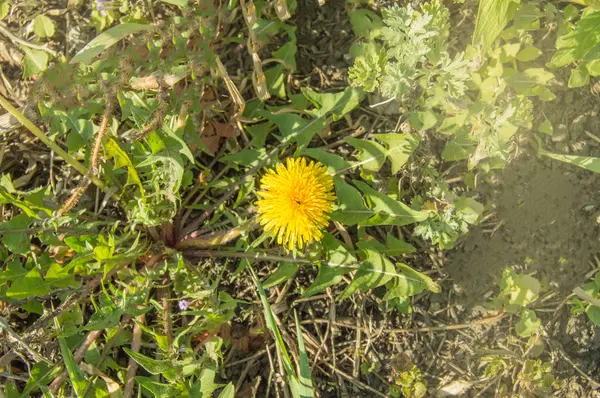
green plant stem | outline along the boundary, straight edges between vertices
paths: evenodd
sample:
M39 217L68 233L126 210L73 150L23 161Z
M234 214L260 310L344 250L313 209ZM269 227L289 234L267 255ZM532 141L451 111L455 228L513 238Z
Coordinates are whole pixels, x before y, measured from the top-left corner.
M88 175L88 170L86 167L71 156L56 143L50 139L22 113L8 102L4 97L0 95L0 105L10 113L14 117L33 134L52 150L80 173L85 176ZM107 187L102 180L90 174L90 180L96 185L103 190L107 190Z

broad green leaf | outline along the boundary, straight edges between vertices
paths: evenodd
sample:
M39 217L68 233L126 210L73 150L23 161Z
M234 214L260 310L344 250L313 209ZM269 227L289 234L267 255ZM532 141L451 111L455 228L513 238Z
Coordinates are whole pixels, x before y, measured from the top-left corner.
M359 162L352 166L359 166L366 170L375 171L379 171L385 162L386 154L385 148L379 144L373 141L357 139L349 136L346 141L358 150L359 154L356 156L358 161Z
M385 225L392 225L401 226L425 220L429 217L429 212L423 211L417 211L412 209L406 205L374 190L368 185L360 181L355 180L354 183L367 197L373 205L372 209L376 214L369 219L359 224L364 226Z
M11 5L11 1L9 0L0 0L0 20L4 19L8 14L10 11Z
M527 62L532 61L536 59L540 56L542 55L542 51L536 47L535 47L531 45L527 45L516 55L516 59L523 62Z
M536 314L533 310L525 309L520 314L519 320L515 326L515 330L520 337L529 337L537 332L537 331L541 325L541 320L537 318Z
M386 156L390 159L392 166L392 174L396 174L407 161L418 145L420 141L419 135L414 134L374 134L373 137L384 144L386 148Z
M285 80L284 65L278 64L271 68L264 70L264 74L266 81L266 85L269 93L278 97L285 100L286 96Z
M25 53L25 57L23 61L24 66L23 73L23 78L28 78L38 74L43 71L47 69L48 65L49 57L47 53L42 51L25 48L23 50Z
M588 305L585 311L588 317L595 325L600 327L600 306L592 305Z
M225 163L231 162L237 165L244 166L255 166L262 160L266 157L266 151L263 147L259 149L245 149L235 153L223 156L218 160Z
M0 285L8 281L15 281L25 276L29 271L22 267L20 260L16 258L11 261L6 263L6 267L2 273L0 273Z
M530 3L523 3L514 16L513 25L516 28L520 30L536 30L540 28L540 23L539 19L541 15L540 11L534 4Z
M317 276L312 285L303 293L302 297L308 297L319 293L331 286L338 284L341 280L342 276L352 271L351 266L355 266L357 262L356 258L343 244L328 233L324 233L322 244L327 254L327 261L318 265L319 268Z
M259 111L258 114L268 120L274 123L278 127L280 134L284 137L283 141L285 142L289 140L297 142L300 147L306 147L316 133L325 128L325 120L324 118L309 120L303 118L297 114L289 113L276 114L266 111Z
M334 177L334 181L337 200L339 204L336 210L331 214L331 218L345 225L350 226L354 225L368 218L374 214L365 204L360 192L342 179L338 177Z
M422 273L415 270L409 266L403 263L396 263L396 269L402 273L406 278L398 277L399 284L404 283L418 284L434 293L441 293L441 286L428 276Z
M396 238L389 232L386 237L386 245L385 254L389 256L400 256L404 254L414 253L417 249L415 247L408 243L400 240Z
M589 50L583 58L584 61L593 61L599 59L600 59L600 42L593 47L593 48Z
M165 185L167 195L174 203L175 199L175 195L178 194L182 181L185 169L184 170L183 160L180 154L167 147L166 146L160 154L152 155L140 163L136 167L141 168L153 165L159 165L156 170L154 170L155 175L159 175L162 181Z
M174 384L164 384L156 382L152 379L147 377L141 376L136 376L135 379L138 384L147 390L152 393L155 398L168 398L179 397L181 393L181 389L174 386Z
M338 155L332 154L323 150L319 149L307 148L303 148L300 152L301 155L305 155L318 161L322 163L328 167L328 172L332 174L337 174L342 173L352 168L352 165L344 159Z
M124 351L141 366L150 373L154 375L164 374L165 372L174 371L173 365L170 360L158 360L150 358L138 352L132 351L124 346Z
M55 26L53 21L48 17L42 14L34 18L33 23L33 30L36 35L37 36L42 39L52 37L55 33Z
M124 23L113 27L101 33L92 40L71 59L70 63L82 63L87 64L95 57L99 55L107 49L115 44L122 39L131 34L154 29L153 25L130 23Z
M490 48L492 44L510 20L518 2L513 0L480 0L472 43L475 45L482 44L484 54Z
M517 275L514 279L514 283L509 290L509 304L512 304L524 307L534 302L538 298L541 287L538 280L528 275Z
M265 146L265 143L268 136L274 129L274 124L271 122L266 122L253 125L244 125L245 128L252 138L251 144L255 148L261 148Z
M389 281L395 276L398 276L392 262L380 253L380 248L376 246L372 241L356 243L366 256L365 260L361 263L358 270L355 274L351 283L340 296L340 300L348 298L358 290L365 292L366 291L383 285Z
M367 9L356 9L348 11L348 15L355 36L359 37L361 36L368 39L373 39L380 35L379 30L384 27L381 17L372 11Z
M213 393L219 385L215 384L215 380L216 370L214 365L210 365L204 367L201 372L200 377L200 390L202 395L201 398L213 398Z
M336 93L319 93L309 88L303 88L302 89L303 94L312 102L316 109L307 112L315 117L323 117L327 115L331 115L334 121L339 119L352 110L357 107L364 96L364 92L357 88L347 87L344 91Z
M570 73L570 77L568 81L568 88L574 88L581 87L587 85L590 81L590 77L588 73L586 68L581 66L577 68L571 69Z
M538 130L538 132L551 136L553 133L553 127L551 123L548 119L546 119L539 125Z
M584 63L589 75L595 77L600 76L600 60L594 60L596 61L586 62Z
M69 347L64 337L59 337L59 344L64 363L66 368L72 385L77 397L83 397L88 383L83 372L75 360ZM59 326L58 321L55 317L55 323L56 329L60 329Z
M115 162L115 169L126 167L128 171L128 175L127 184L136 184L140 188L140 192L144 195L144 190L139 176L131 160L128 155L118 144L114 139L109 137L106 141L104 147L106 154L108 158L114 158Z
M228 383L219 395L218 398L234 398L235 390L234 386L232 382Z
M44 281L39 270L35 268L33 268L22 278L14 280L9 288L6 292L6 296L15 299L25 299L30 297L46 295L52 291L50 284Z
M2 242L6 247L7 249L16 254L26 254L30 252L30 241L27 234L23 232L5 232L2 237ZM4 230L21 230L29 228L32 221L31 217L24 213L15 216L9 221L0 224L0 232Z
M419 130L421 130L421 131L430 129L436 126L438 121L436 114L431 110L426 110L428 111L419 112L418 114L418 118L422 125ZM417 137L417 143L418 141L418 136L414 136ZM386 134L389 135L393 135L391 134Z
M296 59L297 47L294 42L291 41L286 43L281 47L277 50L272 52L273 57L280 59L285 63L286 68L292 72L296 71Z
M303 398L314 397L313 384L311 374L311 368L303 338L303 331L302 331L296 310L294 308L294 314L298 344L299 358L298 390L298 395Z
M293 277L296 273L298 269L298 264L291 262L282 262L279 266L267 279L263 284L264 288L268 289L279 284L284 282Z
M44 362L39 362L33 366L31 370L25 386L20 396L23 397L30 396L29 392L34 392L41 386L45 386L49 384L57 375L61 373L62 369L58 366L51 367Z

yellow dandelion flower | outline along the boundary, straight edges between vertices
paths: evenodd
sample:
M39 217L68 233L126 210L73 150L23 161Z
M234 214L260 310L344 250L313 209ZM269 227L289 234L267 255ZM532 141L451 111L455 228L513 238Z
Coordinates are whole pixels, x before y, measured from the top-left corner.
M261 199L257 201L259 220L265 231L277 237L277 243L285 245L288 249L301 248L313 241L319 241L323 236L321 229L327 226L335 197L333 191L333 178L326 173L326 167L322 164L313 162L307 163L304 158L294 159L288 158L285 164L281 163L277 164L275 170L271 169L261 178L261 191L257 193Z

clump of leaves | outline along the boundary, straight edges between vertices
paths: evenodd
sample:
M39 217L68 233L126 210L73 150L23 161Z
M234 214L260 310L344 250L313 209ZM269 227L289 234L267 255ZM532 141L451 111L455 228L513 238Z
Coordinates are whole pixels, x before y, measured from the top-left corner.
M385 10L380 24L372 23L371 29L377 31L368 35L369 40L353 49L356 60L349 72L351 84L371 92L377 90L386 98L398 100L399 111L412 128L419 131L434 130L449 140L441 156L444 161L467 160L469 169L477 167L485 170L504 167L511 158L514 146L512 138L520 131L531 130L533 104L527 97L536 97L543 101L555 99L554 94L546 87L554 76L540 67L526 67L527 63L535 61L543 53L533 45L533 38L529 31L539 28L542 14L536 6L528 3L512 14L513 24L503 31L500 26L499 39L485 49L484 58L477 47L470 45L464 51L451 55L448 46L448 10L437 0L422 5L420 10L395 5ZM365 26L364 18L373 17L366 13L362 19L355 17L354 25Z
M552 364L538 359L525 361L523 368L518 377L521 384L524 390L533 392L546 394L552 391L553 387L558 386L558 382L552 373Z
M477 223L484 209L483 205L472 198L453 192L445 181L439 177L436 169L428 168L422 179L427 180L427 173L431 175L433 184L425 194L415 197L413 206L430 210L430 217L417 225L414 230L414 234L430 241L441 249L446 250L452 248L458 239L469 231L469 227Z
M600 326L600 272L596 273L593 281L585 284L582 288L576 288L574 292L577 296L571 302L572 306L571 309L571 313L575 315L585 313L590 321L597 326Z
M573 24L568 24L565 33L556 39L556 50L549 65L555 68L564 67L570 65L575 65L571 70L568 85L571 88L584 86L590 82L590 76L600 76L600 11L597 4L588 7L583 10L579 19ZM573 5L569 5L564 11L565 16L568 20L572 20L576 19L579 12Z
M501 291L495 299L489 305L495 309L503 309L508 312L518 316L519 320L515 326L515 330L518 335L522 337L529 337L536 333L541 325L541 320L537 318L535 311L528 307L538 299L541 288L539 281L531 276L526 274L518 273L512 269L506 268L503 272L500 284Z
M410 369L399 373L397 377L394 380L395 386L390 387L390 393L392 397L421 398L426 396L427 392L427 383L421 371L417 366L413 364Z

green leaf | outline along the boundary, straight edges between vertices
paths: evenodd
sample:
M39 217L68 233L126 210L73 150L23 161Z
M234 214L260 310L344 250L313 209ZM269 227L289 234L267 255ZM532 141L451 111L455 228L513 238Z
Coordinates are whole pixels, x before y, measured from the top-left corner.
M594 60L596 61L586 62L585 64L585 68L586 66L589 75L595 77L600 76L600 60Z
M421 291L425 288L434 293L441 293L441 288L439 284L433 281L433 279L426 275L413 269L409 266L403 263L396 263L396 268L406 277L398 277L398 286L402 286L408 294L405 296L411 296ZM419 287L415 286L419 284Z
M58 366L51 367L44 362L39 362L33 366L31 370L25 386L20 396L22 397L31 396L30 392L36 391L40 386L45 386L49 384L57 375L61 373L62 369Z
M516 55L516 59L523 62L527 62L532 61L536 59L540 56L542 55L542 51L539 49L531 45L527 45Z
M325 118L314 119L309 121L296 114L288 113L276 114L266 111L257 111L259 115L272 122L278 127L279 131L283 136L283 142L290 140L297 143L301 148L308 145L316 133L325 128Z
M582 156L566 155L551 153L541 149L540 153L544 156L580 167L596 173L600 173L600 158Z
M541 287L538 280L528 275L518 275L514 278L514 282L509 291L509 304L513 304L522 307L524 307L534 302L538 298Z
M475 45L482 44L484 54L490 48L492 44L510 20L514 11L516 5L514 0L480 0L479 6L472 43Z
M388 233L386 237L386 245L385 254L391 256L400 256L404 254L407 254L416 252L416 248L410 244L406 242L400 240L394 237L392 233Z
M59 337L59 344L64 363L66 368L72 385L77 397L83 397L83 394L86 389L88 383L83 372L75 360L69 347L64 337ZM55 324L57 329L59 329L58 321L55 317Z
M218 398L234 398L235 390L234 386L232 382L228 383L219 395Z
M48 38L52 37L55 33L55 26L53 21L48 17L44 15L39 15L33 19L33 30L36 35L37 36L42 39L44 38Z
M297 47L295 43L291 41L286 43L281 47L277 50L272 52L273 57L283 60L287 69L292 72L296 71L296 59Z
M568 81L568 88L574 88L581 87L590 83L590 77L585 67L581 66L577 68L571 69L570 77Z
M343 172L352 168L352 165L338 155L332 154L320 149L307 148L303 148L299 153L319 161L328 167L328 172L332 174L338 174Z
M150 373L154 375L158 375L170 371L174 371L173 365L170 360L158 360L147 357L144 355L137 352L132 351L124 346L124 351L141 366Z
M218 160L225 163L231 162L237 165L244 166L255 166L262 160L266 157L266 151L263 147L259 149L245 149L235 153L223 156Z
M216 370L214 365L210 365L202 369L200 376L200 384L201 398L213 398L213 392L217 389L218 385L215 384L215 380Z
M352 137L347 137L346 141L351 145L357 149L359 153L356 157L359 162L352 166L359 166L366 170L375 171L379 171L385 162L386 154L385 148L379 144L373 141L357 139Z
M0 285L8 281L15 281L25 276L29 271L22 267L20 260L16 258L11 261L7 262L5 270L0 274Z
M10 4L11 4L10 0L0 0L0 20L4 19L8 14L10 11Z
M357 260L343 244L328 233L325 232L321 242L327 254L328 260L318 265L319 269L315 280L302 295L302 297L309 297L319 293L331 286L338 284L341 280L342 276L352 271L352 268L343 266L351 266L356 264Z
M553 127L551 123L548 119L545 119L540 125L538 128L538 132L548 135L552 136L553 134Z
M286 99L285 77L284 70L284 65L279 64L271 68L264 70L264 74L266 81L266 85L269 93L278 97L282 99Z
M99 55L107 49L115 44L122 39L131 34L154 29L153 25L130 23L124 23L113 27L103 32L92 40L71 59L70 63L82 63L87 64L95 57Z
M359 224L365 226L384 225L392 225L401 226L425 220L429 217L429 212L423 211L415 211L406 205L378 192L363 182L355 180L354 184L366 195L373 205L372 209L376 214L368 220L362 222Z
M529 337L538 331L541 325L541 320L537 318L536 313L532 310L526 309L521 312L520 317L518 322L515 326L515 330L520 337Z
M189 0L158 0L161 2L177 6L183 8L187 8L188 6Z
M23 277L14 281L6 292L6 296L15 299L24 299L35 296L42 296L51 292L52 290L49 284L44 281L39 270L35 268L33 268Z
M151 393L152 393L155 398L171 398L180 396L181 390L177 388L172 385L164 384L156 382L150 378L142 376L136 376L135 379L139 384Z
M297 395L301 397L314 397L313 384L311 374L311 368L303 338L303 332L301 328L296 309L294 309L294 315L296 326L296 330L298 343L299 359L298 390Z
M434 112L430 110L426 110L426 111L418 113L418 118L422 125L420 128L421 131L427 130L432 128L436 126L438 121L435 112ZM419 137L417 136L415 135L415 137Z
M23 63L24 63L23 78L28 78L38 74L43 71L47 69L49 58L48 54L42 51L24 48L25 56Z
M293 262L282 262L278 268L271 274L263 284L264 288L268 289L279 284L284 282L293 277L296 273L298 269L298 265Z
M386 148L386 155L390 160L392 164L392 174L398 173L403 165L407 162L409 158L419 144L420 140L419 136L415 134L374 134L373 137L384 144Z
M139 176L131 160L128 155L118 144L114 139L109 137L105 142L104 149L108 158L114 158L115 162L115 169L126 167L128 171L128 175L127 184L135 184L139 187L142 194L144 194L144 190Z
M368 39L373 39L379 35L379 30L384 27L382 19L372 11L367 9L356 9L348 11L348 15L355 36L362 36Z
M331 214L331 218L345 225L350 226L357 224L373 215L373 213L365 204L360 192L342 179L338 177L334 177L335 189L339 204L337 209Z
M333 93L318 93L311 89L302 87L302 92L313 104L317 108L307 112L315 117L322 117L327 115L331 115L334 121L338 120L343 116L358 106L364 96L364 92L357 88L347 87L343 92Z
M30 252L30 240L27 234L22 232L8 232L3 234L2 242L8 250L16 254L26 254ZM24 213L18 214L20 215L15 216L9 221L0 224L0 231L8 230L28 229L32 221L31 217Z
M267 327L271 332L275 341L275 345L281 357L281 361L289 383L290 385L290 389L294 398L300 398L298 394L298 383L292 363L281 334L276 322L265 292L263 287L255 273L253 268L249 265L249 269L258 288L259 295L263 306L265 321Z
M596 306L592 304L588 305L585 311L588 317L596 326L600 326L600 306Z
M356 243L362 249L367 258L360 264L359 269L355 274L351 284L344 290L340 296L340 301L353 295L357 290L366 291L383 285L392 279L392 277L397 275L396 271L392 262L380 253L380 248L376 244L371 241Z
M600 59L600 43L597 43L593 48L589 50L583 58L583 61L593 61L599 59Z

